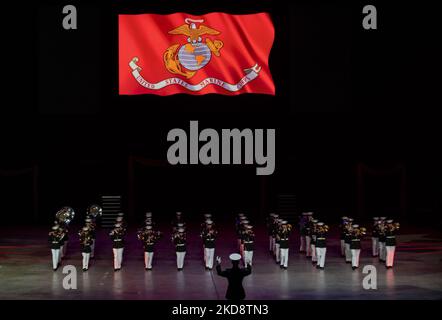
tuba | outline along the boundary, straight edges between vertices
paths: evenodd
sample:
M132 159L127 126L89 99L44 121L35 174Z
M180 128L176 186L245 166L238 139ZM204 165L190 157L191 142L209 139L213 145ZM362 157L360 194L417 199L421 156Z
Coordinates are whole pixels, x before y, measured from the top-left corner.
M57 212L55 216L57 220L61 223L65 225L69 225L70 223L74 218L75 214L74 210L70 207L64 207L58 211Z
M102 213L102 208L99 206L95 204L93 204L89 206L87 210L87 215L88 215L94 219L101 217Z

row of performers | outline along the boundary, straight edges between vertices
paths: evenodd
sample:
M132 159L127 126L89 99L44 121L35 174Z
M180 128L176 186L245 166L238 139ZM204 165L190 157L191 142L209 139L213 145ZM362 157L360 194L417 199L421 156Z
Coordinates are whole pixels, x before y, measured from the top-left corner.
M305 212L300 218L300 252L305 253L317 268L324 269L326 252L326 239L329 228L323 223L316 220L311 212ZM272 212L268 217L267 225L269 236L269 250L281 268L288 269L289 237L292 231L292 226ZM400 225L383 217L374 219L373 240L373 255L379 255L380 260L386 263L386 267L392 267L394 258L395 234ZM353 270L359 266L360 244L366 230L353 222L351 218L343 217L341 224L341 253L347 262L352 264ZM244 265L252 265L255 235L253 231L253 227L245 215L241 213L236 218L236 230L238 238L238 246ZM161 232L154 230L154 224L152 220L152 214L147 212L144 227L137 232L138 239L143 243L144 250L145 270L151 270L155 244L161 237ZM205 220L201 225L201 231L200 235L203 241L204 260L207 271L213 268L215 245L216 238L218 234L210 214L205 214ZM181 212L177 212L172 225L172 240L176 249L177 269L182 271L186 252L186 226ZM113 242L114 268L116 272L121 269L124 247L124 239L127 227L123 213L120 213L116 219L114 228L109 234ZM88 271L89 259L94 256L95 234L95 220L87 217L84 226L79 233L83 259L83 270ZM56 224L50 234L49 240L51 244L54 271L56 270L67 247L67 227Z
M394 261L396 242L396 234L400 227L400 224L391 219L387 219L387 217L373 217L372 234L372 257L379 257L379 261L385 264L387 269L393 267ZM345 216L341 218L340 230L341 256L345 258L346 263L352 263L353 268L358 267L358 263L355 264L353 261L358 261L361 247L360 240L366 233L366 229L357 225L351 217Z
M143 243L144 253L145 270L152 270L152 265L154 254L154 249L155 243L162 237L162 232L154 230L154 223L152 217L152 213L148 212L146 215L143 228L137 230L137 238ZM201 231L200 235L203 240L203 244L204 258L206 270L211 270L213 267L214 259L215 241L218 234L210 214L206 214L204 223L201 224ZM179 271L183 270L185 256L186 254L186 226L181 212L177 212L175 218L172 223L172 235L171 239L175 246L176 250L177 268ZM124 240L127 230L127 225L124 219L124 215L121 212L116 219L114 227L109 235L113 243L114 267L114 271L119 271L122 267L124 247ZM80 241L82 246L83 266L84 271L88 270L89 257L93 256L93 248L95 236L95 228L91 228L90 225L86 225L80 232Z
M329 228L326 224L312 218L312 213L304 213L300 220L300 253L306 253L306 257L311 257L312 263L319 269L324 269L325 265L326 249L326 239ZM288 222L280 218L278 214L272 212L267 219L267 227L269 238L269 251L273 256L277 264L279 264L281 268L287 269L288 265L289 251L289 237L293 228ZM311 217L311 219L305 218L307 217Z

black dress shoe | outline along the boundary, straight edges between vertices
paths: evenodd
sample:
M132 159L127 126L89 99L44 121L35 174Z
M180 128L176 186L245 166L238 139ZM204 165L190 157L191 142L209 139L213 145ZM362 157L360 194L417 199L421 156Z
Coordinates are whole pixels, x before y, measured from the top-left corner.
M280 265L280 267L282 270L284 266L282 265Z
M282 267L286 270L287 270L287 267Z
M315 267L318 269L321 267L318 265Z
M324 270L324 267L320 267L321 270Z
M207 267L205 267L205 270L208 271L210 269Z
M184 269L182 268L177 268L178 271L182 271Z
M351 261L346 261L347 264L351 263Z
M115 272L119 270L120 269L115 268L114 271Z
M354 270L358 268L353 266L352 269Z
M54 272L57 271L58 267L56 268L53 269Z
M89 269L83 268L83 272L87 271Z

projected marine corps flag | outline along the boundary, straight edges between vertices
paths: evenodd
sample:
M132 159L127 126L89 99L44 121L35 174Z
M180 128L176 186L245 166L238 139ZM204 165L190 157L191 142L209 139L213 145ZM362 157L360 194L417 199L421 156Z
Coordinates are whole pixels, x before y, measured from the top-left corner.
M269 15L265 13L242 15L234 15L222 13L212 13L199 16L195 16L184 13L176 13L168 15L147 14L119 16L119 93L123 95L144 94L170 95L180 93L199 95L213 93L232 95L247 93L275 94L275 89L268 64L269 55L274 39L274 28Z

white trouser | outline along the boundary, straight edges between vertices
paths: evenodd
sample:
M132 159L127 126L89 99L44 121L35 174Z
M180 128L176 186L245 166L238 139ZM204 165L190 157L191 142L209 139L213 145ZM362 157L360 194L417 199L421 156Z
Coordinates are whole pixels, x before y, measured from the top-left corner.
M340 242L341 256L344 256L345 254L345 240L341 239Z
M379 238L377 237L372 237L372 255L375 256L373 257L378 256L379 252Z
M92 239L91 250L91 255L92 259L94 257L95 243L95 239Z
M345 261L347 262L351 262L352 260L352 252L350 248L350 244L349 243L345 243Z
M306 236L306 256L309 257L312 255L311 248L311 238L310 236Z
M289 250L288 248L283 248L281 249L280 250L280 254L281 258L280 263L281 266L286 267L288 266L288 262Z
M60 263L64 255L64 245L61 245L59 250L58 259L59 263Z
M269 236L269 251L272 251L273 249L273 237L271 236Z
M113 248L114 260L114 269L120 269L121 267L123 256L123 252L124 248Z
M385 242L379 242L379 259L385 261L386 259L386 247Z
M145 252L144 255L145 268L151 269L152 267L152 262L154 253L152 252Z
M352 267L359 267L359 263L360 249L351 249L351 255Z
M54 269L56 269L58 265L59 261L60 251L60 249L51 249L52 255L53 270Z
M245 266L250 265L252 265L253 253L253 251L249 251L245 250L244 253L244 264Z
M277 243L275 245L275 254L276 262L280 262L280 245L281 244Z
M300 252L304 252L306 249L306 237L304 236L300 236Z
M89 253L82 252L83 261L82 259L83 270L84 269L88 269L89 261L91 254Z
M386 266L389 267L393 267L395 251L395 246L387 246L385 247L386 255Z
M325 262L326 252L326 248L318 248L316 247L317 263L320 266L318 267L324 268Z
M316 248L315 244L311 244L312 262L316 262L318 261L317 258L316 252Z
M177 267L178 269L182 269L184 264L184 260L186 252L176 252L177 260Z
M213 268L214 256L215 248L205 248L205 265L206 267L211 269Z

